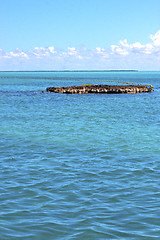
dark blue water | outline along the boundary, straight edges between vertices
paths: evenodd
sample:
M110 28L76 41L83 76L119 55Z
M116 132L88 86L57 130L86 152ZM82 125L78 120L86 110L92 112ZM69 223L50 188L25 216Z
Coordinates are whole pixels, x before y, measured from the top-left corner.
M160 239L160 231L160 138L160 72L83 72L76 73L54 72L23 72L7 73L0 73L0 113L1 117L0 126L1 135L0 142L0 240L12 239L42 240L47 239L83 239L87 240L98 239ZM104 95L89 94L79 95L70 95L50 93L42 93L47 87L58 86L65 86L95 83L103 83L108 80L115 81L126 81L145 84L151 84L156 88L152 93Z

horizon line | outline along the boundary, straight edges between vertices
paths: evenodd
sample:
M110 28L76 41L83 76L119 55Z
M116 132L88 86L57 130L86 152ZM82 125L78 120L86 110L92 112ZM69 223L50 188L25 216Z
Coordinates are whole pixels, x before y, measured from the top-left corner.
M5 70L7 71L3 70L0 70L0 72L137 72L140 70Z

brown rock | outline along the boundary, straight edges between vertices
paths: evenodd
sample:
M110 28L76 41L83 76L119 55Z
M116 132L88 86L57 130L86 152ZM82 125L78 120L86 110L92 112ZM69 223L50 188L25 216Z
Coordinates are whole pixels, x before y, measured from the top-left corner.
M75 94L79 94L83 93L85 94L90 93L107 94L111 93L115 94L122 93L134 93L149 92L154 91L153 88L145 86L125 85L83 85L81 86L60 87L50 87L46 89L46 91L58 93Z

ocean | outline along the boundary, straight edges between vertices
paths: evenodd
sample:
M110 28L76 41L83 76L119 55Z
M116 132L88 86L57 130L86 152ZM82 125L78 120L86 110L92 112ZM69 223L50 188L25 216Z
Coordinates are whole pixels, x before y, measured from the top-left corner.
M160 105L160 72L93 72L0 72L0 135L0 240L7 240L67 240L74 239L78 240L121 239L130 239L144 240L160 238ZM44 92L47 87L80 85L85 84L116 84L116 81L147 84L154 85L154 92L148 93L126 94L60 94Z

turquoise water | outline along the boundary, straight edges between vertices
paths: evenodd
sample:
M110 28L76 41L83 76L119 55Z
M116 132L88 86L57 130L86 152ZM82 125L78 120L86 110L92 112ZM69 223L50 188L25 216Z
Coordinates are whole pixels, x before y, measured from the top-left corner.
M4 240L23 239L31 240L58 239L83 239L87 240L98 239L159 239L160 235L160 142L160 72L63 72L0 72L0 103L1 113L0 130L1 134L0 147L0 239ZM51 93L42 93L47 87L58 86L66 86L92 83L92 80L114 80L150 84L155 85L155 91L151 93L132 94L102 95L87 94L81 95L67 95Z

